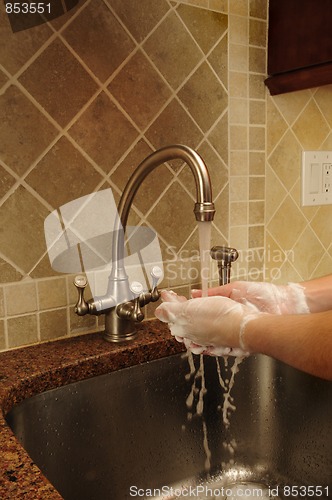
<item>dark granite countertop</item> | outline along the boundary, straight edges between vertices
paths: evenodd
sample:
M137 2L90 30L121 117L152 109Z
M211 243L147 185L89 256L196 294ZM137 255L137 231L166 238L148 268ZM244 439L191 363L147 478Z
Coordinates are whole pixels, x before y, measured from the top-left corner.
M12 499L41 500L56 500L63 499L60 495L44 476L26 452L21 446L6 423L5 416L14 405L35 394L73 382L109 372L183 351L183 345L178 343L170 336L167 326L155 320L139 324L137 337L128 343L116 344L105 342L100 333L95 333L0 353L0 398L1 404L0 427L0 500Z

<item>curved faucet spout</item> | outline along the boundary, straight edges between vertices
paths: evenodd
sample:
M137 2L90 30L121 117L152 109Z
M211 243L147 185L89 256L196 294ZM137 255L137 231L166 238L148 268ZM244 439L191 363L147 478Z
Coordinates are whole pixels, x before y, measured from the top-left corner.
M141 162L132 175L127 184L121 197L118 207L118 212L119 218L116 224L115 233L115 240L113 243L113 251L112 255L113 267L112 278L116 277L123 278L123 273L118 271L123 269L124 235L127 223L129 213L133 200L138 189L148 174L161 164L174 159L179 159L184 161L190 168L194 176L196 187L196 202L194 208L194 213L197 221L209 221L213 220L215 209L212 200L212 191L210 177L206 166L203 160L199 154L188 146L182 145L171 145L157 150Z

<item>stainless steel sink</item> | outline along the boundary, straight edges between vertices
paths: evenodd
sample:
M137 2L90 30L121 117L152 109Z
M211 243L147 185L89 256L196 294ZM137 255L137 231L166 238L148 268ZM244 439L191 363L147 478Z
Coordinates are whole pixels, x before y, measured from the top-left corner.
M307 375L264 356L253 356L242 362L231 392L231 403L237 408L229 414L230 426L225 428L222 413L224 391L221 386L215 358L204 357L206 394L200 392L202 378L190 376L188 360L184 355L176 355L72 384L31 397L12 409L7 416L7 421L28 453L65 500L123 500L131 498L179 498L179 490L183 487L183 497L187 498L191 488L192 498L293 498L328 498L332 493L332 383ZM194 385L195 403L204 395L204 408L202 416L195 413L196 406L189 410L186 401ZM222 358L219 362L222 377L230 379L230 367L225 367ZM206 471L207 449L211 452L210 469ZM235 488L242 488L242 493L234 494ZM195 357L197 369L201 358Z

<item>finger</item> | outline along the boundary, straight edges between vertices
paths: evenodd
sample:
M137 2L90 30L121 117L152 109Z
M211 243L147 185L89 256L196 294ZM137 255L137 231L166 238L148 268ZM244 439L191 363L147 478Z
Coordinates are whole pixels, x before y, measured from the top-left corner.
M230 297L232 293L233 289L233 286L229 284L226 285L209 288L207 292L208 296L217 296ZM192 298L197 298L202 297L202 290L197 289L193 289L192 291L191 289L191 294Z
M187 300L186 297L178 295L173 291L171 290L163 290L161 293L161 298L163 302L184 302Z

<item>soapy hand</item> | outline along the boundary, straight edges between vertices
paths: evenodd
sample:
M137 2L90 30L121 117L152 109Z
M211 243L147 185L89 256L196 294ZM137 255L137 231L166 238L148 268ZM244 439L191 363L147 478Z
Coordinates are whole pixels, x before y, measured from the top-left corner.
M218 356L230 354L236 356L246 356L250 353L246 349L243 337L244 328L248 321L255 318L260 314L256 307L252 305L243 305L225 297L207 297L188 300L169 291L162 291L161 296L163 302L155 311L156 318L168 323L172 334L179 342L184 342L187 348L196 354L208 354Z
M212 296L227 297L245 305L253 305L257 307L259 311L275 314L301 314L310 313L305 294L305 288L295 283L290 283L287 285L275 285L270 283L260 282L254 282L236 281L229 284L208 289L208 296ZM192 290L192 297L201 297L201 290Z

